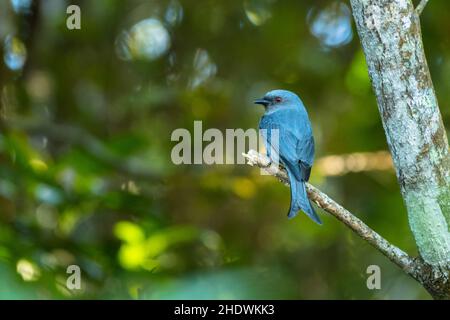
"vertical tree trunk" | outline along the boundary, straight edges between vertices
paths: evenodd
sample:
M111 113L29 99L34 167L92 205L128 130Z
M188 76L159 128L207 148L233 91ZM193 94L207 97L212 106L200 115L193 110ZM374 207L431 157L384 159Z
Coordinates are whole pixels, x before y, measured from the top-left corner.
M411 0L351 0L354 18L365 55L369 73L376 96L379 110L389 146L393 159L403 198L407 208L409 221L420 254L424 261L434 269L442 271L439 277L443 276L448 279L448 273L450 262L450 153L445 129L442 120L423 48L419 18L415 12Z

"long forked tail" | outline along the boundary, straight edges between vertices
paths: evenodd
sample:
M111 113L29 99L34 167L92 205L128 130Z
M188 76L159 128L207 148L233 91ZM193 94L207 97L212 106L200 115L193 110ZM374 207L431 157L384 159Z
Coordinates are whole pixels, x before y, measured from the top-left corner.
M305 213L314 221L320 225L323 223L320 218L312 206L307 196L306 187L305 182L300 180L300 181L296 179L294 175L288 171L290 181L291 191L291 201L288 216L289 219L293 218L297 215L299 210L301 210Z

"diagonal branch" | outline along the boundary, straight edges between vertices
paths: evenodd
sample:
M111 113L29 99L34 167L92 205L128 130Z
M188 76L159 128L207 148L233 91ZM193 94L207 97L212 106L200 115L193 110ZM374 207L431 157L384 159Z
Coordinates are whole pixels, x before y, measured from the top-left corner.
M429 0L421 0L421 1L415 9L416 14L419 16L420 16L423 11Z
M342 222L360 237L377 249L408 274L417 279L417 266L416 261L407 254L397 247L393 245L359 219L349 211L340 205L320 190L308 183L306 185L309 198L318 206ZM247 154L243 154L249 165L254 165L266 171L267 173L276 177L282 182L288 186L289 180L284 169L270 163L270 160L265 156L259 153L254 150L250 150Z

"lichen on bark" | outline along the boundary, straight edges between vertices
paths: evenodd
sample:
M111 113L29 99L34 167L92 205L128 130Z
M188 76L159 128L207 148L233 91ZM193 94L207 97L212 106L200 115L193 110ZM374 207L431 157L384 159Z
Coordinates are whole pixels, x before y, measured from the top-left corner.
M410 226L415 238L417 246L422 257L428 264L441 267L450 265L450 203L450 157L447 137L441 116L423 48L419 17L414 10L411 0L351 0L354 18L364 51L373 88L377 98L377 102L404 201L407 208Z

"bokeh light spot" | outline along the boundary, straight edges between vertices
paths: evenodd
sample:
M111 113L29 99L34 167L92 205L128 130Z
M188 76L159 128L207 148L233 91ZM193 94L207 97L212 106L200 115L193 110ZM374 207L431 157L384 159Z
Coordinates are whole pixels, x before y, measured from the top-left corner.
M348 43L352 40L353 36L351 21L351 12L347 4L339 1L335 1L330 5L322 9L314 8L310 9L307 18L311 33L326 47L334 48L342 46Z
M244 10L246 15L248 19L252 24L256 26L260 26L267 22L271 17L270 5L274 1L268 0L245 0L244 3Z
M114 228L114 233L117 238L125 242L131 243L135 243L142 242L145 238L145 236L143 230L137 225L131 222L125 221L121 221L116 224Z
M15 13L29 13L32 2L32 0L11 0L10 2Z
M123 60L154 60L160 57L166 53L170 47L171 43L169 32L167 30L159 20L154 18L150 18L141 21L136 24L128 31L122 31L117 38L115 43L116 53L119 58Z
M179 2L175 0L171 0L166 10L164 17L166 22L172 26L178 25L182 20L183 18L183 8Z
M16 269L17 273L21 276L24 281L37 281L40 276L40 271L38 267L33 263L28 260L24 259L20 259L17 263L16 265Z
M27 55L27 51L25 46L23 42L17 37L7 36L4 42L4 62L8 68L14 71L18 71L22 69L26 61Z

